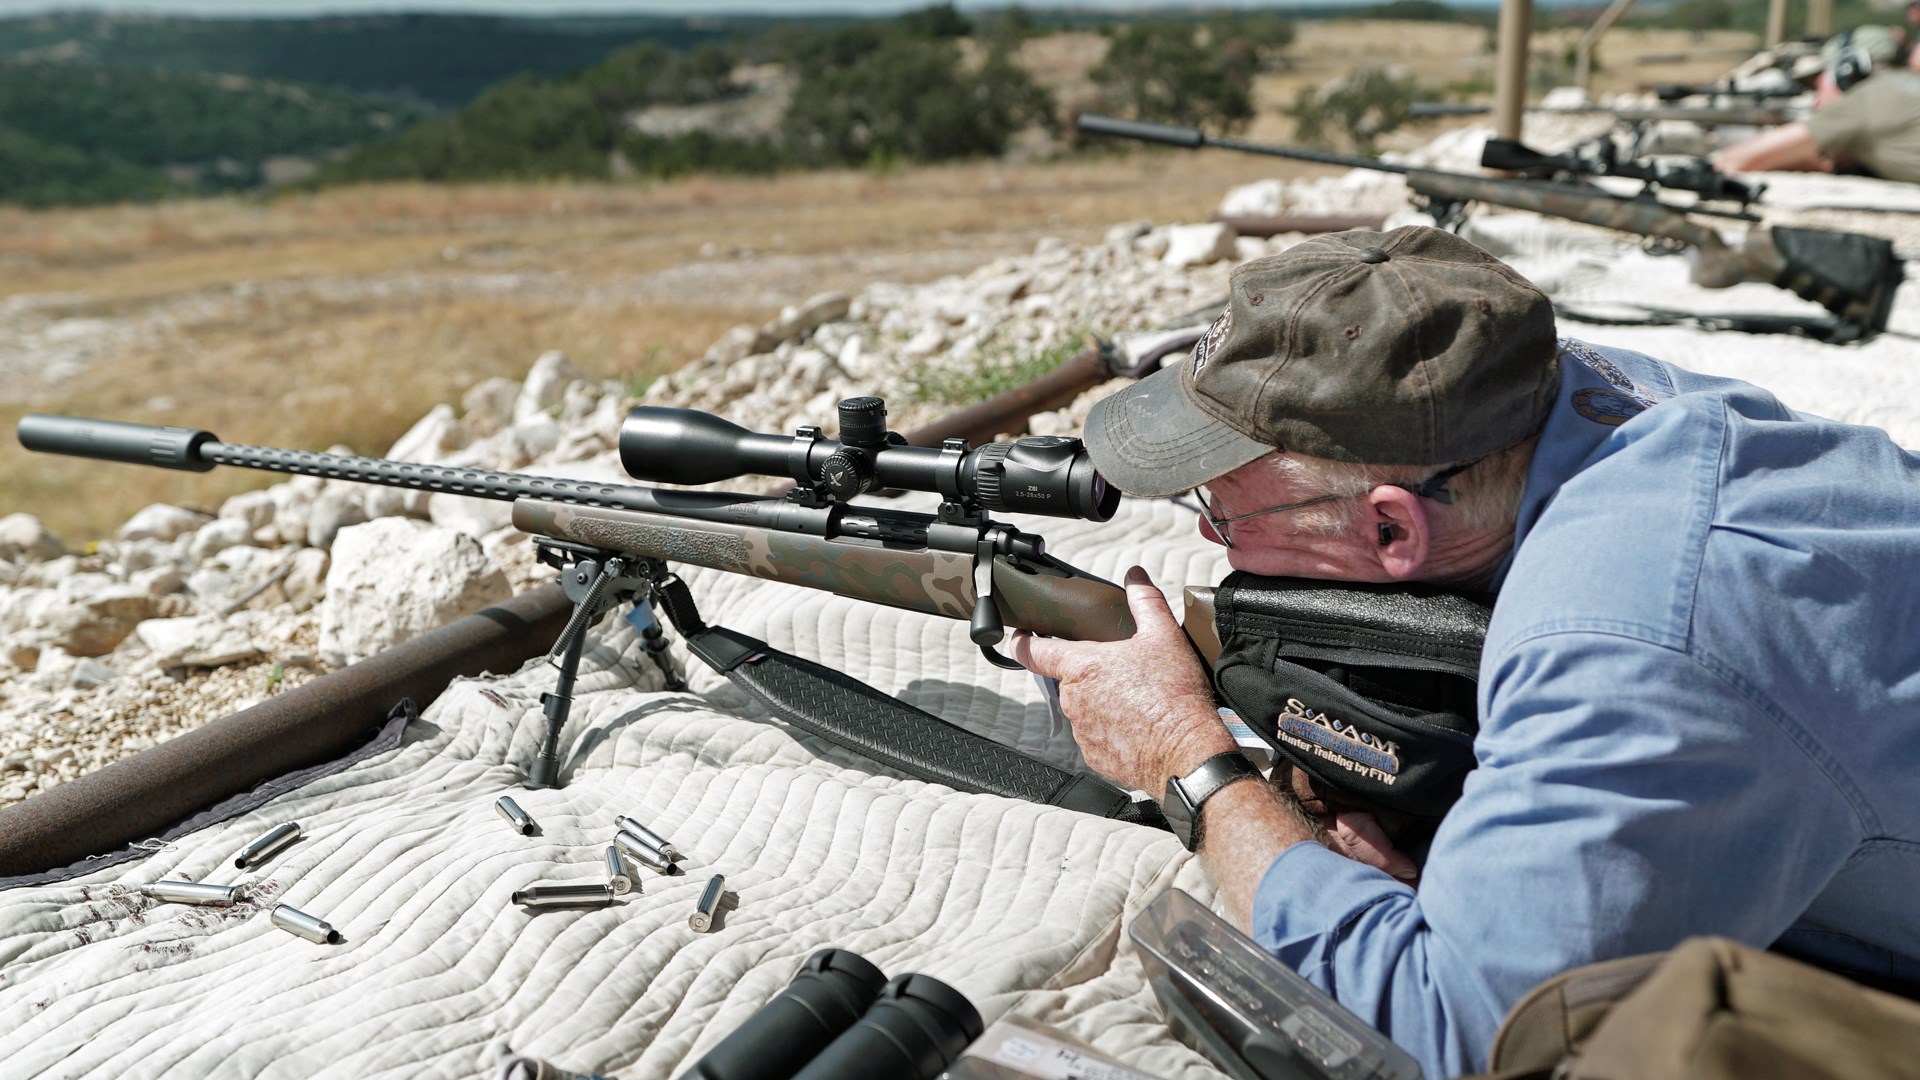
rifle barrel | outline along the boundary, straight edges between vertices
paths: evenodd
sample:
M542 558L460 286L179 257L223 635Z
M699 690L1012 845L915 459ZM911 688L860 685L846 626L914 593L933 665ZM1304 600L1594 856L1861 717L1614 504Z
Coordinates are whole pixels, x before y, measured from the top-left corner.
M672 490L354 456L223 443L210 431L45 414L28 414L18 422L18 439L27 450L201 472L220 465L505 501L524 499L737 521L756 504L782 502L778 498L718 492Z

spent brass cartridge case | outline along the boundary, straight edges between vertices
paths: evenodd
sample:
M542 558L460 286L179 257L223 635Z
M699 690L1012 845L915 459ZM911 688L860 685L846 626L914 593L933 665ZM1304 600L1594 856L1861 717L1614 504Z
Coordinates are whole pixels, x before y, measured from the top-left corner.
M340 944L344 939L329 923L284 904L273 907L270 917L274 925L302 937L320 944Z
M230 906L242 897L243 887L236 885L227 886L172 880L162 880L141 886L141 891L144 895L165 902L225 907Z
M612 886L605 884L536 884L514 892L512 896L513 903L532 908L583 906L606 906L614 902L614 891Z
M673 875L680 872L677 866L657 849L638 836L623 829L615 835L614 844L622 853L648 868L665 875Z
M502 795L496 802L495 806L497 811L515 830L523 835L529 835L534 829L534 820L522 810L511 797Z
M696 906L696 910L689 918L689 925L696 932L708 932L712 926L725 894L724 886L725 882L724 876L716 874L710 878Z
M606 850L605 857L609 878L608 884L615 895L624 895L631 891L632 882L618 848L610 845Z
M616 815L616 823L618 827L633 834L644 841L668 860L678 860L682 854L672 843L651 830L633 818L623 815Z
M251 868L301 837L302 831L299 824L290 822L278 826L249 844L239 852L234 861L235 867L243 869Z

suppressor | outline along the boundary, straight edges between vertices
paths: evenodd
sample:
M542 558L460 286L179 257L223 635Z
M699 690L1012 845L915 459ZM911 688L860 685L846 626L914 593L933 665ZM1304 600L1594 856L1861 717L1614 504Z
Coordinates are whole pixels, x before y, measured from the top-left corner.
M511 797L502 795L496 802L496 810L515 830L523 835L530 835L534 828L534 821Z
M678 860L682 855L676 846L633 818L623 815L616 815L616 824L622 829L632 833L661 854L666 860Z
M340 944L344 939L329 923L284 904L272 908L271 920L274 925L311 941L322 944Z
M623 829L616 834L614 844L619 850L639 863L664 875L673 875L681 872L675 864L639 836Z
M605 884L536 884L514 892L511 897L514 903L533 908L584 906L607 906L614 902L614 891L612 886Z
M277 826L242 849L235 859L234 864L237 868L248 869L261 862L301 837L303 831L298 823L289 822Z
M716 874L710 878L697 904L695 913L689 917L689 925L694 931L703 933L710 930L725 894L725 876Z
M624 895L631 891L632 882L618 848L610 845L606 850L605 855L609 878L608 884L615 895Z
M225 907L231 905L241 898L243 886L235 885L226 886L173 880L163 880L140 886L141 894L165 902Z

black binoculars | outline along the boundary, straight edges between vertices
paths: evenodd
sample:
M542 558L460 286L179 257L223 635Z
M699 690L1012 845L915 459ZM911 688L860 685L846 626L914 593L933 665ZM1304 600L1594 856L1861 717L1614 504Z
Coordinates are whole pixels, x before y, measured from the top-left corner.
M682 1075L678 1080L936 1080L985 1029L979 1013L961 993L924 974L901 975L890 980L872 963L845 949L824 949L812 955L786 989L765 1004Z

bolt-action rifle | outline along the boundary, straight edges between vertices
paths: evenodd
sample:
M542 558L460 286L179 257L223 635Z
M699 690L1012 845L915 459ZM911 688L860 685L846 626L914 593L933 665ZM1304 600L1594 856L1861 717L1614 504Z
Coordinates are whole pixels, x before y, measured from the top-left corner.
M1895 291L1904 277L1904 265L1887 239L1859 234L1784 226L1762 226L1750 211L1666 203L1653 196L1654 183L1636 195L1621 195L1590 186L1536 179L1516 179L1442 171L1354 156L1211 137L1195 129L1083 114L1077 120L1081 131L1193 149L1212 147L1403 175L1412 191L1417 206L1443 228L1457 226L1469 204L1477 202L1525 210L1644 236L1655 253L1688 252L1694 283L1711 289L1754 281L1785 288L1828 309L1836 320L1823 336L1830 341L1855 341L1885 329ZM1737 247L1695 217L1701 215L1756 223Z
M1104 483L1079 439L1044 436L972 447L956 438L936 448L910 446L887 429L883 400L866 396L841 402L839 440L810 425L791 436L753 433L715 415L685 409L642 407L631 410L618 437L622 465L636 479L679 485L709 484L751 474L789 478L796 484L784 497L593 482L224 443L209 431L35 414L19 421L18 440L30 450L196 471L226 465L514 502L513 524L534 536L540 561L557 569L574 613L548 655L559 671L555 691L541 698L548 729L526 777L529 787L560 786L560 743L587 628L602 614L624 604L671 689L683 686L668 660L654 609L664 612L693 653L796 726L919 776L970 791L985 791L1132 820L1154 820L1158 812L1091 774L1067 773L926 714L855 679L702 620L671 564L693 565L826 590L860 600L969 621L969 636L997 666L1020 667L994 650L1009 626L1077 640L1120 640L1136 630L1122 588L1049 556L1041 537L989 517L995 510L1106 522L1116 511L1121 493ZM944 500L931 515L850 502L885 488L935 492Z

